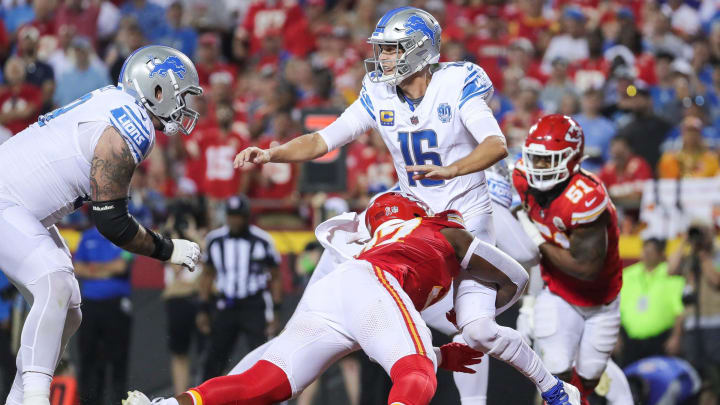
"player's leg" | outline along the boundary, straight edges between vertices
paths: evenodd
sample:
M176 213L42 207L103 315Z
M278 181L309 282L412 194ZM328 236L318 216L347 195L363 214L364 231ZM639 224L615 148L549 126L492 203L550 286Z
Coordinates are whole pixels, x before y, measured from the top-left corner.
M402 289L397 280L385 272L365 262L360 262L365 268L353 273L348 281L359 290L363 291L365 303L361 306L348 306L346 310L347 321L346 325L365 353L386 370L393 382L387 404L424 405L429 403L435 392L437 383L435 373L436 367L436 358L433 350L431 333L407 294Z
M550 372L565 381L570 382L572 378L574 361L577 355L584 328L584 320L574 307L545 288L537 295L534 310L534 322L535 348L540 355L543 362Z
M523 340L521 335L514 329L498 325L495 321L495 311L487 308L496 303L496 290L492 288L482 285L481 288L476 288L472 294L462 294L461 289L456 297L456 310L458 326L462 329L463 338L468 345L492 356L511 365L536 384L540 392L546 392L553 388L557 383L556 379L543 364L539 357Z
M496 239L496 246L501 250L520 263L525 269L529 269L539 262L539 251L537 247L529 238L522 228L518 221L513 216L509 209L503 206L493 202L493 221Z
M24 293L31 296L31 309L25 322L21 336L20 356L24 394L23 404L48 404L50 383L61 351L61 341L71 300L77 287L72 271L72 264L66 246L47 229L26 209L9 203L0 203L0 240L6 241L0 245L0 266L15 284L25 289Z
M485 405L487 401L489 367L490 361L485 361L469 367L474 370L475 374L453 372L453 378L459 393L462 405ZM445 315L454 305L454 296L452 290L443 300L423 311L422 315L427 324L449 336L453 336L453 341L465 343L462 334L458 333L457 328L447 320ZM484 214L464 219L466 227L475 237L489 243L495 243L496 233L492 215Z
M285 400L299 393L334 362L358 348L349 331L344 331L346 298L354 305L362 305L364 299L362 290L352 291L346 283L349 279L332 275L308 288L305 298L283 332L273 340L259 361L246 371L238 375L214 378L178 398L178 402L183 405L193 396L201 399L203 405L219 405L232 402L241 405L267 404Z
M488 378L489 368L489 361L483 361L480 363L468 367L477 372L473 374L456 372L453 373L453 378L459 394L462 405L486 405L487 401ZM444 334L453 338L453 341L465 344L463 337L455 325L448 321L446 315L454 306L453 289L440 300L420 313L422 318L428 326L437 330Z
M585 314L584 330L580 343L576 366L577 374L580 380L583 398L592 393L597 385L602 374L605 370L612 351L618 340L620 324L619 298L609 304L587 309L581 309Z

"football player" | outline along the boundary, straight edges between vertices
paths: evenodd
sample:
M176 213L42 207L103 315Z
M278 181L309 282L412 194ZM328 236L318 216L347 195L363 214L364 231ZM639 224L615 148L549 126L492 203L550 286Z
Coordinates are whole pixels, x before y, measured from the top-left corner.
M252 147L245 149L235 157L236 167L248 162L259 164L270 162L300 162L315 159L350 142L371 129L377 130L392 155L401 190L425 202L435 213L455 208L463 215L467 229L474 235L491 244L496 243L492 222L492 207L483 170L507 156L505 139L487 103L493 92L492 83L482 68L470 62L438 63L440 55L441 27L433 16L422 10L411 7L402 7L388 11L378 22L368 41L373 46L374 57L364 61L367 70L358 99L346 109L336 121L320 131L300 136L284 144L267 149ZM485 405L488 373L478 373L480 379L465 383L457 382L464 405ZM430 315L430 325L450 335L457 333L457 329L445 319L445 314L453 305L450 297ZM490 288L471 280L460 280L458 286L464 300L476 294L487 296ZM458 314L460 323L473 321ZM494 306L489 306L485 312L494 312ZM479 366L487 367L488 361Z
M372 237L355 260L347 260L338 269L310 286L285 330L273 342L259 361L243 374L215 378L174 399L153 401L157 405L219 405L232 402L239 405L268 404L289 399L307 386L334 361L360 348L385 369L394 382L387 404L424 405L429 403L435 392L436 351L431 350L431 333L418 313L447 294L454 278L464 271L480 281L496 286L498 311L514 304L524 289L528 276L519 264L493 246L475 238L463 228L460 214L453 210L430 216L423 203L399 193L387 193L374 200L366 212L365 221ZM522 340L517 332L495 324L483 332L488 338L482 339L466 336L468 342L490 341L492 345L479 347L496 357L508 361L536 384L549 405L579 405L579 390L553 377L533 351ZM147 405L152 404L142 393L132 392L124 405ZM451 357L449 348L467 350L466 346L453 343L440 349L441 365ZM461 369L479 353L460 352Z
M196 265L200 253L197 244L186 240L166 238L140 225L128 212L128 192L133 171L149 154L155 142L155 130L163 130L167 134L190 133L199 115L184 104L187 94L201 94L197 72L191 60L177 50L162 46L148 46L131 53L123 65L118 86L108 86L89 93L67 105L42 116L34 123L0 146L0 267L20 291L31 307L23 328L17 360L17 372L6 405L48 405L51 380L65 345L81 323L80 292L73 271L70 252L54 224L86 202L90 202L90 217L100 232L110 241L128 251L192 268Z
M584 399L593 391L606 367L619 333L620 317L618 296L622 282L621 265L618 249L619 232L615 208L600 180L593 175L580 169L584 145L584 135L581 127L570 117L558 114L542 117L530 130L513 173L514 185L521 198L523 210L516 213L526 232L539 248L541 255L541 271L545 286L535 299L534 310L534 329L535 345L550 371L565 381L570 381L580 389Z

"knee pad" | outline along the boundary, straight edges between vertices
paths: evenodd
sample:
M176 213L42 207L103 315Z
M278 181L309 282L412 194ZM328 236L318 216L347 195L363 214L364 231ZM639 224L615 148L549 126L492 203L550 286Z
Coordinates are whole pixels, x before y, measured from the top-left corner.
M462 332L462 336L466 343L471 347L482 352L489 353L494 346L498 336L499 331L499 327L493 318L486 317L482 317L471 322L464 326Z
M43 276L27 285L27 288L33 296L33 302L42 301L37 299L49 296L53 296L53 302L66 305L66 309L72 306L79 307L81 301L79 287L73 273L65 271L56 271Z
M390 372L393 385L388 400L388 404L409 405L427 405L433 397L437 387L437 383L434 366L431 360L424 356L415 354L403 357L394 364Z

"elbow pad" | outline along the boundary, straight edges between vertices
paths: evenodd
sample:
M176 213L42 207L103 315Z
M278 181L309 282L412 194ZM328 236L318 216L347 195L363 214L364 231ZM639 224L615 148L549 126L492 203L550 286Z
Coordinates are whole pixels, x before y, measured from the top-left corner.
M100 202L92 201L90 209L90 218L97 228L100 233L115 245L122 246L131 241L137 233L140 227L139 223L128 213L128 198Z

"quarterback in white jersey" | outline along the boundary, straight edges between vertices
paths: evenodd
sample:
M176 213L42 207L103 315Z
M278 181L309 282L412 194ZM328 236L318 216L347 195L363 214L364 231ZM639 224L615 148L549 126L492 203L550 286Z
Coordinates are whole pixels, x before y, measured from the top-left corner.
M300 162L314 159L355 139L370 129L377 129L392 155L402 191L424 202L435 212L454 208L463 215L467 229L481 240L494 244L495 238L492 223L492 210L483 171L508 155L505 139L486 101L493 93L492 83L481 68L469 62L439 64L441 29L435 18L425 11L411 7L401 7L388 12L381 18L369 39L376 57L365 61L367 71L359 97L337 120L319 132L303 135L284 144L264 150L256 147L246 148L235 157L236 168L247 162L258 164L270 162ZM457 307L458 323L465 325L477 320L478 316L489 318L495 315L494 297L496 290L462 277L456 284L456 299L473 302ZM487 373L483 371L470 383L457 383L465 404L484 404ZM444 312L437 312L431 325L445 324L444 330L454 334L458 331L445 318ZM485 306L481 311L465 311L460 309L478 305ZM487 361L479 366L486 369Z
M184 95L201 93L196 68L185 55L169 47L149 46L138 50L129 56L122 69L119 85L102 88L89 93L69 104L47 114L0 146L0 267L32 306L23 328L17 362L17 372L6 405L49 405L49 390L52 377L65 345L78 328L81 320L80 293L74 276L70 253L54 224L89 200L91 219L103 235L113 243L131 252L194 268L199 256L199 246L187 240L171 240L141 226L128 213L127 206L130 181L135 167L148 156L155 142L155 129L170 133L190 133L199 115L185 106Z

